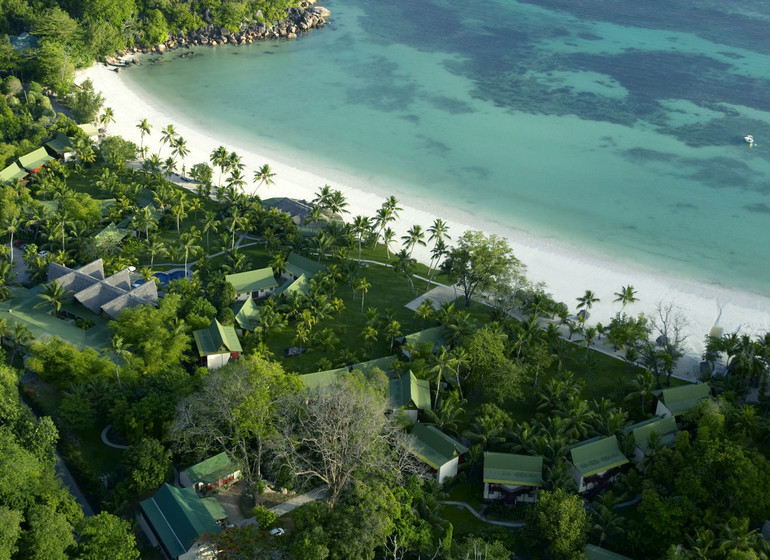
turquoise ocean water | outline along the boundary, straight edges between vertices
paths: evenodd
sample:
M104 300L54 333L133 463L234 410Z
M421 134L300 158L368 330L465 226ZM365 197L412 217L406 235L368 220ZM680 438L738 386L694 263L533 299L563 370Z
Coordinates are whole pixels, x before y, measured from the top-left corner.
M462 4L438 0L422 1L331 0L321 3L332 11L332 25L291 40L233 48L199 48L195 57L180 58L180 50L165 54L161 63L142 65L124 74L131 87L156 98L170 114L187 114L212 134L272 148L299 167L332 168L394 192L416 194L563 243L690 278L770 295L770 3L753 1L651 0L636 3L625 0L475 0ZM758 143L751 149L742 140L750 132Z

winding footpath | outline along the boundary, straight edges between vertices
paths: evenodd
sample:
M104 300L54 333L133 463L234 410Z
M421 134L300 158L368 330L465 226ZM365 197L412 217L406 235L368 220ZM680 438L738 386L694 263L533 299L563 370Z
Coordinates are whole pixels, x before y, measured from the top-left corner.
M468 510L473 515L482 522L493 525L512 528L520 528L524 526L524 522L511 522L491 520L482 514L478 512L471 506L465 502L455 501L439 501L437 502L443 505L451 505L464 508Z

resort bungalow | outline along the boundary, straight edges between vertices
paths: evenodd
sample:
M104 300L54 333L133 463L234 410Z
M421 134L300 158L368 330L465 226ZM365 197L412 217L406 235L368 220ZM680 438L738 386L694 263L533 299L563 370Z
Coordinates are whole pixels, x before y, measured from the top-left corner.
M325 269L324 265L291 251L285 266L285 271L281 273L281 277L284 281L289 280L296 280L303 275L309 280L318 273Z
M295 199L284 197L266 199L262 201L263 208L268 209L274 208L289 215L296 226L304 226L313 209L313 205L304 200Z
M396 341L401 347L401 352L408 361L412 358L412 350L424 348L425 349L429 348L431 352L437 352L439 348L446 344L446 339L444 335L444 328L440 326L420 331L397 338Z
M75 300L91 312L95 314L105 314L114 320L124 309L144 305L156 305L158 298L157 288L154 282L148 282L134 288L131 284L129 269L125 269L105 278L102 258L76 269L72 269L55 263L49 263L48 272L48 282L55 280L63 289L73 291Z
M233 285L236 293L236 301L242 301L249 298L259 299L271 294L279 286L274 277L272 268L268 267L260 269L229 275L226 276L226 281Z
M129 234L127 230L118 227L113 223L111 223L93 236L93 238L99 247L117 247Z
M483 470L484 492L484 499L491 501L502 501L509 504L515 504L519 502L526 502L531 503L536 501L538 488L543 487L543 457L526 455L489 452L485 452Z
M180 473L180 484L184 487L192 487L199 493L204 493L236 481L240 478L241 473L238 467L229 457L226 452L223 452L188 468Z
M76 153L75 149L73 145L73 140L60 131L56 137L45 144L53 154L65 163L69 162L75 157Z
M655 415L664 417L678 416L692 410L702 400L710 397L710 385L706 383L701 384L691 384L675 387L665 389L655 392L657 399L655 410Z
M299 376L308 391L312 393L318 393L324 391L325 387L332 385L340 374L350 372L347 367L301 375Z
M674 444L677 432L677 427L675 419L672 415L666 418L654 418L635 425L630 428L632 434L635 442L634 455L637 462L643 460L653 446L658 445L670 447Z
M88 137L88 139L94 142L98 141L99 137L99 133L98 129L95 124L91 123L81 124L77 125L80 130Z
M38 148L38 149L19 158L19 164L31 174L38 173L42 167L54 159L48 153L43 147Z
M0 172L0 184L5 183L16 183L25 179L27 172L20 167L15 161L1 171Z
M200 363L210 369L216 369L225 365L231 359L238 359L242 350L238 337L233 326L224 326L215 318L208 328L194 331L193 335L197 346L200 358Z
M236 323L242 332L245 331L252 332L259 326L263 311L252 298L247 298L241 302L236 303L233 308Z
M221 529L217 521L226 519L226 515L221 505L213 498L200 498L192 488L184 488L180 489L164 483L155 495L141 502L136 519L153 546L159 547L166 558L176 560L190 560L205 557L206 553L213 554L213 551L207 551L207 545L198 540L202 535L220 533Z
M630 463L620 450L616 436L604 437L597 437L577 444L570 449L572 463L574 468L573 475L578 487L578 493L594 490L598 491L616 481L621 466Z
M399 378L390 380L389 385L390 407L394 410L402 410L405 415L409 418L411 422L417 422L419 411L424 410L431 410L430 383L428 380L417 379L413 373L410 371Z
M310 291L310 286L306 277L303 273L300 277L295 280L286 280L281 286L275 290L274 295L284 294L287 296L307 296Z
M407 445L412 454L429 466L437 482L441 484L448 478L456 476L458 470L458 466L468 451L468 449L451 437L445 434L433 425L417 423L413 428L407 440Z

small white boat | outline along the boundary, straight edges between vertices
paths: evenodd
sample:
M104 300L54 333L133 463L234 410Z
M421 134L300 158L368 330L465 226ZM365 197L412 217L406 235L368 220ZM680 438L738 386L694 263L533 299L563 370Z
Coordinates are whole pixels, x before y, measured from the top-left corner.
M746 135L744 138L745 142L750 145L753 145L754 143L754 139L753 135Z

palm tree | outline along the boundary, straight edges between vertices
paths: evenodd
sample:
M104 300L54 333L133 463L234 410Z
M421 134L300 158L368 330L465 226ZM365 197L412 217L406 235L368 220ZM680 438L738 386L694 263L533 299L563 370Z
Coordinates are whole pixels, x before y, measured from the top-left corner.
M138 231L143 231L147 240L149 237L149 230L157 226L157 219L154 217L152 208L149 205L139 209L132 218L133 227Z
M434 402L434 409L437 408L440 389L442 380L445 375L445 370L449 368L452 358L451 354L447 350L443 345L435 357L435 363L430 372L436 374L436 390Z
M431 252L431 260L429 268L429 288L434 266L437 266L446 249L445 241L452 238L448 235L449 226L441 218L436 218L432 226L427 230L430 234L429 241L434 241L434 246Z
M392 353L394 342L397 337L402 335L400 322L393 320L387 324L383 332L390 338L390 352Z
M202 231L206 234L207 240L207 251L210 250L209 235L211 231L217 232L221 223L213 212L207 211L205 214L203 230Z
M583 296L576 298L578 302L577 309L585 308L586 311L587 312L581 315L581 323L585 321L588 317L587 311L591 309L593 304L601 300L596 296L592 290L587 290Z
M652 399L655 386L654 376L649 370L645 370L644 372L637 375L630 385L631 391L624 399L624 401L629 401L639 399L641 400L641 411L643 415L647 412L645 405L648 399Z
M410 283L412 289L412 293L414 293L414 284L412 278L416 264L416 261L407 253L406 249L402 249L396 256L397 261L393 266L395 271L407 278Z
M398 206L399 202L395 196L392 195L388 197L383 205L388 209L393 217L397 219L399 216L399 212L404 209Z
M29 343L33 338L32 334L26 324L15 322L13 332L14 348L10 360L12 364L18 351Z
M160 140L161 148L165 144L173 145L173 141L177 134L172 124L170 124L161 130L161 142ZM158 155L160 156L161 151L159 148Z
M10 240L9 261L13 267L13 239L14 235L22 225L22 221L20 217L20 209L5 216L2 222L2 229L9 234Z
M176 197L176 198L172 204L171 210L175 217L178 236L181 236L180 227L180 221L188 215L185 211L188 202L187 195L183 192L179 192Z
M228 220L230 225L229 230L231 233L232 238L231 245L231 252L234 248L234 239L236 228L246 228L248 225L248 218L240 213L239 209L235 208L232 213Z
M162 167L162 163L158 154L153 153L150 157L145 159L142 163L142 168L144 172L153 175L159 174Z
M113 108L108 107L103 110L103 112L99 118L99 123L103 126L105 131L108 125L109 124L115 122Z
M152 127L149 123L147 119L145 118L138 124L136 126L140 131L140 152L144 157L145 149L143 145L143 142L145 135L149 135Z
M237 170L242 171L246 167L242 162L242 157L233 151L229 153L227 158L228 160L228 169L233 170Z
M350 213L346 208L348 203L340 190L334 190L329 201L329 208L333 215L340 215L343 213Z
M185 158L190 154L190 150L187 148L187 144L185 139L180 136L172 140L171 144L173 148L172 153L174 156L179 157L182 163L182 178L184 178L185 172Z
M241 170L235 167L231 172L228 178L226 183L228 187L237 191L242 189L246 185L246 181Z
M38 308L50 305L53 315L58 315L63 303L72 293L70 290L67 290L55 280L54 280L44 286L44 292L39 294L38 297L43 300L34 306L34 308Z
M410 258L416 245L426 246L426 242L424 240L425 234L420 225L415 225L406 232L408 233L400 238L404 241L404 248L409 251Z
M332 191L330 185L325 185L317 191L314 200L313 198L312 203L322 209L329 209L332 197Z
M390 228L386 228L382 233L383 243L386 249L386 255L387 259L390 259L390 255L389 250L390 246L395 238L395 232Z
M362 299L361 310L363 314L364 308L364 304L365 296L371 286L371 284L367 281L365 277L361 277L355 284L355 291L361 291L362 295Z
M195 256L201 252L201 248L198 244L200 240L200 235L197 229L193 228L188 232L182 235L181 235L178 246L179 250L184 253L184 260L185 278L188 278L188 272L187 265L189 256Z
M210 153L210 160L213 166L220 168L220 174L218 186L221 187L222 176L229 165L229 154L224 146L220 146Z
M359 215L354 218L352 225L352 231L356 234L358 245L358 257L359 263L361 260L361 252L362 242L363 236L371 230L371 224L369 218L361 215Z
M624 309L626 305L638 301L638 298L635 297L636 293L635 289L632 285L628 285L622 287L620 291L615 293L616 298L614 302L622 302L622 309Z
M259 181L257 188L263 184L268 187L274 183L273 178L276 174L272 170L269 164L263 164L254 174L254 181Z
M111 352L119 359L123 360L127 364L133 354L129 350L131 345L123 341L122 337L115 335L111 342L111 348L102 350L105 352ZM117 360L115 366L116 377L119 385L119 390L122 390L122 386L119 374L119 365Z

